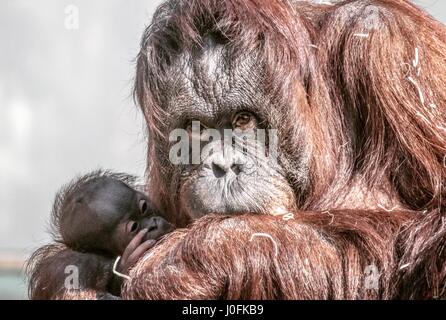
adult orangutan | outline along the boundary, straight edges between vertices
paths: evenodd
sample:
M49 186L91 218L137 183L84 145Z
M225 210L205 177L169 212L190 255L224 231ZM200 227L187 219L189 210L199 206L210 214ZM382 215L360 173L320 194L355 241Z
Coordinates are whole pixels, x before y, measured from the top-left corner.
M158 242L131 271L121 296L130 299L368 299L442 298L446 296L446 228L444 196L446 142L446 28L407 0L387 0L342 1L332 5L313 5L306 1L240 0L169 0L157 9L151 25L144 33L137 65L135 95L147 122L149 142L147 194L168 219L181 227ZM192 136L191 127L195 119L204 129L277 129L277 161L269 161L270 144L266 143L264 153L252 155L249 149L227 153L224 147L206 155L199 164L173 164L168 155L176 141L168 138L174 129L183 128ZM47 279L46 273L80 257L81 253L69 251L62 246L40 256L35 263L30 289L32 297L69 298L96 297L89 287L79 292L65 290L62 283L53 285L60 289L50 292L35 278ZM376 286L366 285L369 267L378 270ZM221 140L200 142L201 147L220 144Z

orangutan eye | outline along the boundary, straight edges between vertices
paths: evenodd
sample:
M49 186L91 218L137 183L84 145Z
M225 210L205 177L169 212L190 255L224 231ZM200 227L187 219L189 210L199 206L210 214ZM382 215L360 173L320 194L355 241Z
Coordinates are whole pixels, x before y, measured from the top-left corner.
M146 200L140 200L139 203L139 208L141 215L146 215L146 214L148 207Z
M258 123L257 118L255 115L250 112L245 111L235 114L232 120L232 127L235 129L247 130L251 129L256 128Z
M139 230L139 223L135 221L130 221L127 225L127 231L130 233L134 233Z

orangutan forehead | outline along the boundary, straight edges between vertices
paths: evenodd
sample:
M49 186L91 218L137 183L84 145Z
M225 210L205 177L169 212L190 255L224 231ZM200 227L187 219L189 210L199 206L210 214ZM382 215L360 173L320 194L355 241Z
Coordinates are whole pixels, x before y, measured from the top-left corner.
M181 53L175 62L172 71L172 76L165 84L165 88L171 93L163 108L169 112L178 114L178 110L183 115L188 117L201 116L209 117L210 119L217 118L221 115L242 110L258 110L267 105L268 95L262 89L263 85L262 72L263 68L260 60L254 52L235 56L222 44L217 42L211 37L206 37L202 46Z

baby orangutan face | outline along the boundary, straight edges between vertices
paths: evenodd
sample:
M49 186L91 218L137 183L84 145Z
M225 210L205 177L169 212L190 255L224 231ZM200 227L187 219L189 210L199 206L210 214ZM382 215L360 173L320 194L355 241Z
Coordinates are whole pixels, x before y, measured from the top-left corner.
M79 250L94 251L115 256L122 255L133 239L143 242L157 239L173 230L173 225L158 215L158 211L154 208L149 199L142 193L134 189L121 180L106 176L90 179L86 182L81 182L66 195L61 209L60 226L62 238L67 245Z

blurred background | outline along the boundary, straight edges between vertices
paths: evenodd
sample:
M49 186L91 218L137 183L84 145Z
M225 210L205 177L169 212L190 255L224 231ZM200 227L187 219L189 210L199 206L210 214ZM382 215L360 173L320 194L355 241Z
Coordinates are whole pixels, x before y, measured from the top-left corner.
M35 249L51 240L47 234L48 222L54 195L59 188L77 174L87 172L102 167L142 176L145 169L145 141L142 118L134 104L131 96L135 57L138 51L140 37L151 16L162 0L73 0L69 1L53 0L1 0L0 6L0 299L27 299L26 286L23 270L23 262ZM421 0L416 2L446 24L446 1Z

